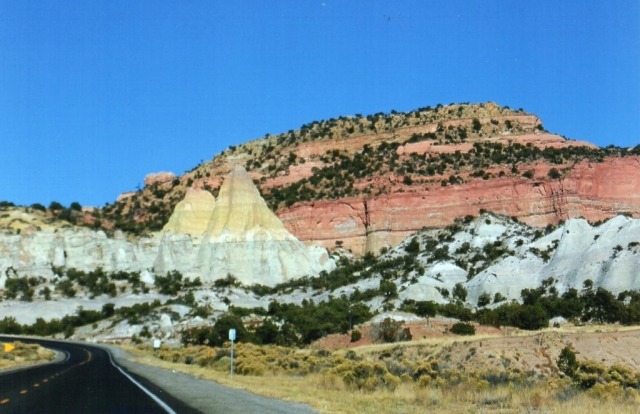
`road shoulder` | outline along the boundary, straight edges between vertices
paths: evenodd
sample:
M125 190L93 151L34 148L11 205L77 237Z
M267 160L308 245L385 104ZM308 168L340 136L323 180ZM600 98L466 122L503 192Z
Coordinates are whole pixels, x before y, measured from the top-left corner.
M145 378L156 386L166 390L176 398L186 403L192 407L204 413L244 413L251 412L270 413L294 414L318 413L308 405L284 401L257 395L247 391L224 386L215 382L206 380L178 372L134 362L135 356L116 346L102 345L110 351L115 361L130 372Z

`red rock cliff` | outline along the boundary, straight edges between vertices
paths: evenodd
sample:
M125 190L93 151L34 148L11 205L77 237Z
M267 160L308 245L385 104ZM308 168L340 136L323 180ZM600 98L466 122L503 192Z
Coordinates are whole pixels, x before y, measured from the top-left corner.
M574 217L583 217L591 221L601 220L625 211L640 216L640 157L611 158L602 163L581 162L572 169L569 174L560 180L542 179L531 180L521 177L506 177L489 180L476 179L466 184L443 187L430 187L429 191L397 192L367 199L353 198L297 204L288 209L281 209L277 213L290 231L303 241L333 248L338 240L355 253L361 255L368 251L377 252L384 247L394 246L409 235L423 227L438 227L452 224L455 218L467 215L478 215L481 209L515 217L529 224L541 226ZM546 170L548 166L540 165L536 170Z

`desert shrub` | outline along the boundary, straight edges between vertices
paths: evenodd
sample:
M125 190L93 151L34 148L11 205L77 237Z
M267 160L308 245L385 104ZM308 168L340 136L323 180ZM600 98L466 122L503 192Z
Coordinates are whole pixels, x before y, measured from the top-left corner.
M618 400L624 397L625 393L625 389L620 383L616 382L607 382L605 383L597 383L592 386L588 391L588 395L595 398L600 401Z
M547 176L552 179L559 179L561 176L560 172L555 168L551 168L548 173Z
M483 307L491 303L491 297L489 293L485 292L484 292L479 296L477 304L479 307Z
M268 368L267 364L258 359L253 360L239 360L235 367L235 371L239 374L243 375L262 376L265 374Z
M568 347L564 347L561 352L556 362L559 370L572 379L575 378L579 366L578 364L575 352Z
M62 204L58 203L60 202L52 201L49 206L49 209L52 210L56 211L58 210L62 210L65 208Z
M73 287L73 283L71 280L67 279L61 279L56 285L56 286L55 290L59 291L65 296L69 298L75 297L76 293L76 291Z
M374 391L379 388L392 386L394 388L399 384L400 379L389 373L384 365L380 363L346 361L332 369L331 373L335 374L342 378L344 382L349 388L367 391Z
M393 281L382 279L379 284L379 291L381 295L385 297L386 300L392 299L398 296L397 285Z
M433 361L421 363L416 366L413 372L413 380L419 381L423 378L434 379L438 377L439 371L439 365L437 360L431 360Z
M403 322L401 321L396 321L391 318L387 317L373 329L377 332L377 340L384 343L390 343L395 342L400 339Z
M493 301L494 303L498 303L506 300L506 296L505 298L500 292L496 292L494 296Z
M413 237L409 243L404 248L407 253L418 253L420 250L420 245L417 237Z
M161 294L170 295L175 295L181 290L182 286L183 275L179 272L174 270L175 271L168 272L166 276L157 275L155 278L155 284Z
M468 293L466 288L461 284L463 283L457 283L454 287L452 294L454 298L458 299L463 302L466 300L467 296Z
M22 325L18 323L14 317L5 316L0 322L0 333L18 335L22 333L23 329Z
M352 327L367 321L371 318L371 312L366 304L359 302L352 303L345 295L339 298L333 298L316 304L311 301L303 300L302 305L288 304L282 304L275 302L269 303L268 315L276 320L284 322L280 330L289 338L298 337L296 344L307 344L326 335L333 333L348 333Z
M475 335L475 329L474 325L467 323L457 322L459 323L455 323L450 329L450 333L451 332L458 335Z
M225 278L215 280L214 283L214 287L218 289L226 288L235 287L241 286L241 283L237 280L238 279L229 273Z
M604 380L607 382L616 382L625 388L629 387L636 388L640 385L640 373L634 373L630 368L623 366L619 364L615 364L610 367L604 375Z
M397 376L394 375L390 373L386 373L382 378L382 384L383 382L385 388L391 391L395 390L401 382L401 379Z
M351 333L351 343L359 341L362 337L362 335L361 331L357 330L353 330Z
M32 209L44 212L46 211L46 207L39 203L35 203L31 205L30 208L32 208Z

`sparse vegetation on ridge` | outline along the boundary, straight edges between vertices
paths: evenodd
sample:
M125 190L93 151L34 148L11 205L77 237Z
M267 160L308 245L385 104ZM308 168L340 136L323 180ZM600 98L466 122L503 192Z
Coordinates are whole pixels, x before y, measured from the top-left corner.
M606 158L640 154L640 146L629 150L612 146L592 149L578 144L561 148L548 147L541 149L532 144L502 143L485 140L490 137L541 133L545 129L535 122L536 118L520 109L514 110L491 103L437 105L403 113L394 111L365 116L344 117L307 123L299 129L276 135L268 135L258 140L231 147L210 161L203 162L180 177L143 187L119 201L90 212L79 213L76 206L50 211L52 216L69 219L71 223L112 231L116 228L137 236L161 229L178 202L183 198L187 188L193 186L211 191L215 196L219 187L217 177L229 156L242 160L246 169L263 178L257 181L271 209L285 208L299 202L355 196L373 197L393 191L388 185L365 185L365 181L384 175L397 178L396 186L415 187L462 185L477 177L484 179L525 176L533 180L532 163L544 162L555 166L553 177L540 177L546 179L561 179L579 161L601 162ZM372 141L355 150L331 150L324 154L302 157L298 151L300 146L313 142L335 142L370 135ZM398 146L427 140L440 148L448 145L473 144L472 150L463 149L449 153L397 153ZM284 185L275 185L264 180L290 175L292 168L309 162L315 162L313 175ZM405 132L426 125L434 125L435 132Z

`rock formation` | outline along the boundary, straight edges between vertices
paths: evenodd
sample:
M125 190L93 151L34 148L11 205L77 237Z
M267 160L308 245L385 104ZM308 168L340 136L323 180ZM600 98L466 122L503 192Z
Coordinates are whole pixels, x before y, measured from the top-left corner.
M67 228L23 231L19 234L0 234L0 289L4 286L7 275L53 277L53 267L74 268L85 272L101 268L107 272L124 271L141 271L143 279L152 280L151 273L162 274L176 269L191 280L198 277L205 283L232 275L246 285L257 283L271 286L298 277L316 275L323 270L330 271L336 266L325 249L313 246L306 246L289 233L274 213L270 211L245 170L240 167L233 170L224 181L217 203L209 192L202 190L190 190L183 201L179 203L162 233L156 237L143 238L136 242L129 242L119 230L112 239L103 231L95 231L84 228Z
M615 294L628 290L640 290L640 250L637 246L640 241L640 220L618 216L597 227L593 227L583 219L572 219L552 233L532 243L529 248L547 249L557 244L548 263L530 253L520 256L508 257L491 266L466 283L469 293L468 301L475 304L480 294L487 291L492 297L499 291L509 299L520 299L521 290L527 288L537 288L546 279L553 278L555 286L561 294L571 288L581 290L586 280L590 279L595 287L602 287Z
M274 196L268 201L289 232L304 243L334 248L338 242L358 255L394 246L410 234L424 227L450 225L455 218L469 214L477 215L482 209L516 217L531 225L542 226L571 218L583 217L590 221L602 220L623 212L640 218L640 159L639 155L593 156L565 156L574 148L583 148L582 154L598 149L593 145L546 132L537 116L491 103L474 105L453 105L398 114L350 117L308 124L298 130L249 142L229 150L180 177L180 181L198 188L218 189L223 176L237 165L245 165L253 179L259 181L261 193L268 197L279 191L278 205L274 207ZM563 154L554 159L524 157L517 161L516 172L512 172L512 165L476 158L477 152L471 153L477 144L526 147L557 150ZM346 160L353 165L355 158L367 151L378 153L382 145L395 145L396 159L383 159L376 171L360 175L346 168L332 175L342 175L341 181L331 181L320 171ZM136 204L137 223L149 220L143 204L154 199L154 188L146 188L135 197L122 200L123 212ZM414 160L438 159L443 154L464 156L464 163L425 174L425 162L411 165ZM165 182L161 192L184 192L184 183L174 187ZM548 173L553 167L562 172L561 178L549 178ZM521 176L528 169L535 173L531 179ZM372 156L366 162L376 162Z
M243 167L235 167L226 177L222 186L207 228L206 236L207 242L212 243L277 240L282 241L295 241L296 239L289 233L280 220L268 207L260 195L251 178Z
M164 172L153 173L146 175L144 181L146 186L151 186L155 184L160 184L165 183L171 181L175 178L175 174L171 172L166 172L162 171Z
M583 219L571 219L548 234L541 237L532 228L505 217L484 215L463 226L450 237L446 230L426 230L416 233L386 254L386 258L406 255L405 246L415 237L422 242L443 233L447 235L439 245L448 251L450 257L435 261L430 259L431 251L425 251L416 257L424 270L408 274L409 283L402 283L407 289L400 289L399 300L432 300L439 303L448 303L452 298L441 294L445 289L450 293L459 282L468 290L467 303L475 307L481 294L486 293L493 299L497 292L507 300L521 300L521 290L538 288L547 279L560 295L572 288L582 291L586 280L592 280L594 288L601 287L616 295L626 290L640 290L640 220L619 215L598 226L593 226ZM506 251L491 263L480 264L481 271L470 277L469 270L487 258L481 259L488 246L498 246Z
M193 236L201 236L206 232L208 224L215 206L215 199L211 193L205 190L189 189L186 194L184 199L175 207L174 211L167 224L164 226L163 231L170 231L175 234L187 234Z
M225 179L206 227L206 233L203 237L197 252L198 271L202 280L208 282L227 277L229 273L245 284L259 283L272 286L278 283L308 275L315 275L324 270L332 270L335 266L325 249L313 246L306 246L289 233L281 222L267 206L248 174L242 167L235 167ZM184 267L174 261L180 259L168 252L160 255L154 266L159 272ZM161 249L179 242L168 233L161 244ZM201 232L204 222L198 221L200 228L194 229L194 233ZM182 213L176 208L174 215Z
M360 256L368 251L379 252L381 248L394 246L414 232L424 227L442 227L452 224L455 218L467 215L478 215L481 209L515 217L531 225L540 226L569 219L582 217L591 221L603 220L622 212L640 216L640 157L610 158L602 163L579 162L564 178L554 180L547 177L549 166L541 165L536 168L536 179L530 180L520 176L498 178L487 180L476 178L467 183L447 187L435 186L425 190L420 188L368 198L348 198L302 203L277 211L278 215L292 233L302 241L332 248L338 240Z

